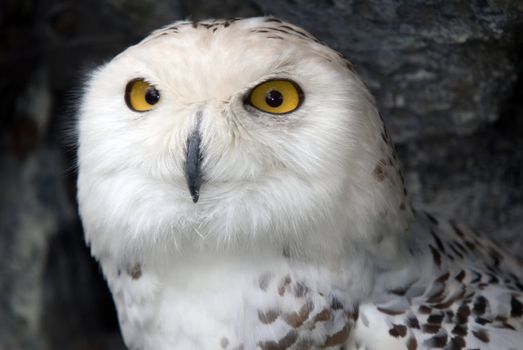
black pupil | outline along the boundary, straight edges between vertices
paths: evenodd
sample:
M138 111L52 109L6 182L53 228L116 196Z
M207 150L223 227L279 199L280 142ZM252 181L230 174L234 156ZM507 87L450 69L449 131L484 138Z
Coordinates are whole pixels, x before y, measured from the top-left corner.
M279 91L275 90L270 90L266 95L265 100L267 104L271 107L275 108L280 106L283 102L283 97L281 93Z
M148 104L153 105L157 103L159 101L160 97L159 91L154 88L150 87L152 88L147 89L145 96L145 99Z

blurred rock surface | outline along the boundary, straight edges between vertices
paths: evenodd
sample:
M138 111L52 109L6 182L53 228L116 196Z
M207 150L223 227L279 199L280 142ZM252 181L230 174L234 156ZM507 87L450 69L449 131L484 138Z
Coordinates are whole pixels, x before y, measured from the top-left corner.
M434 0L396 1L383 0L353 1L320 0L254 1L227 0L218 2L181 0L175 1L90 0L86 1L37 0L6 0L0 3L0 67L3 77L0 81L0 252L3 262L0 266L0 349L122 349L112 303L104 282L84 245L75 205L74 137L72 131L75 102L87 72L159 26L181 18L233 17L271 14L300 25L350 58L375 95L395 141L405 168L408 187L415 203L466 223L510 245L513 253L523 255L523 66L523 6L520 0L482 0L443 2Z

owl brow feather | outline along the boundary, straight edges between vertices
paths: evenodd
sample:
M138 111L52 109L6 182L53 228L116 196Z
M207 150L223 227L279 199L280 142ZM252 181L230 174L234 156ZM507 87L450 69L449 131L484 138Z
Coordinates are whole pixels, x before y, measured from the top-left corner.
M267 34L265 38L273 40L285 40L282 34L303 40L308 41L310 40L320 45L327 46L320 40L308 33L299 29L289 25L278 19L273 17L268 17L265 21L268 25L254 28L249 31L252 33ZM195 29L204 29L208 31L211 30L213 34L220 28L227 28L233 23L243 19L241 18L232 18L228 19L224 19L201 21L187 21L181 22L168 26L163 29L154 32L141 42L145 43L166 35L178 34L181 26L185 27L189 26ZM340 53L336 52L343 61L346 67L349 71L354 72L353 64ZM331 61L328 57L327 60Z
M177 34L181 28L189 26L195 29L200 29L211 30L213 34L220 28L227 28L233 23L243 19L239 17L235 17L233 18L221 19L213 20L193 21L189 20L173 24L160 29L153 32L140 43L145 43L163 36L168 35Z

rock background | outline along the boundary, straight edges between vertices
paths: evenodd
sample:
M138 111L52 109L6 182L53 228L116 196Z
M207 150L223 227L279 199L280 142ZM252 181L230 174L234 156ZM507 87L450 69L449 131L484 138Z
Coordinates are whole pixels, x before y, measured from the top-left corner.
M302 26L350 58L375 95L395 141L406 171L407 184L414 202L448 216L452 216L509 244L511 252L523 256L523 5L519 0L482 0L443 2L435 0L399 1L382 0L354 1L319 0L253 1L229 0L210 2L199 0L155 1L109 0L70 1L58 0L3 0L0 7L0 146L0 349L122 349L111 300L97 266L84 246L75 204L74 139L70 130L74 122L74 107L85 72L108 59L155 28L176 19L193 18L251 16L272 14Z

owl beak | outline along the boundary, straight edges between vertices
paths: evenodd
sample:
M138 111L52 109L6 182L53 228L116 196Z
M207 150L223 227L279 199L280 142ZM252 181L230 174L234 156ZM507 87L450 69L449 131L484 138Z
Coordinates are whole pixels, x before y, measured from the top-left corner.
M187 145L185 167L185 176L190 193L192 197L193 202L196 203L199 198L200 188L202 181L201 165L202 159L202 155L200 146L201 144L201 136L198 128L192 132L187 141Z

